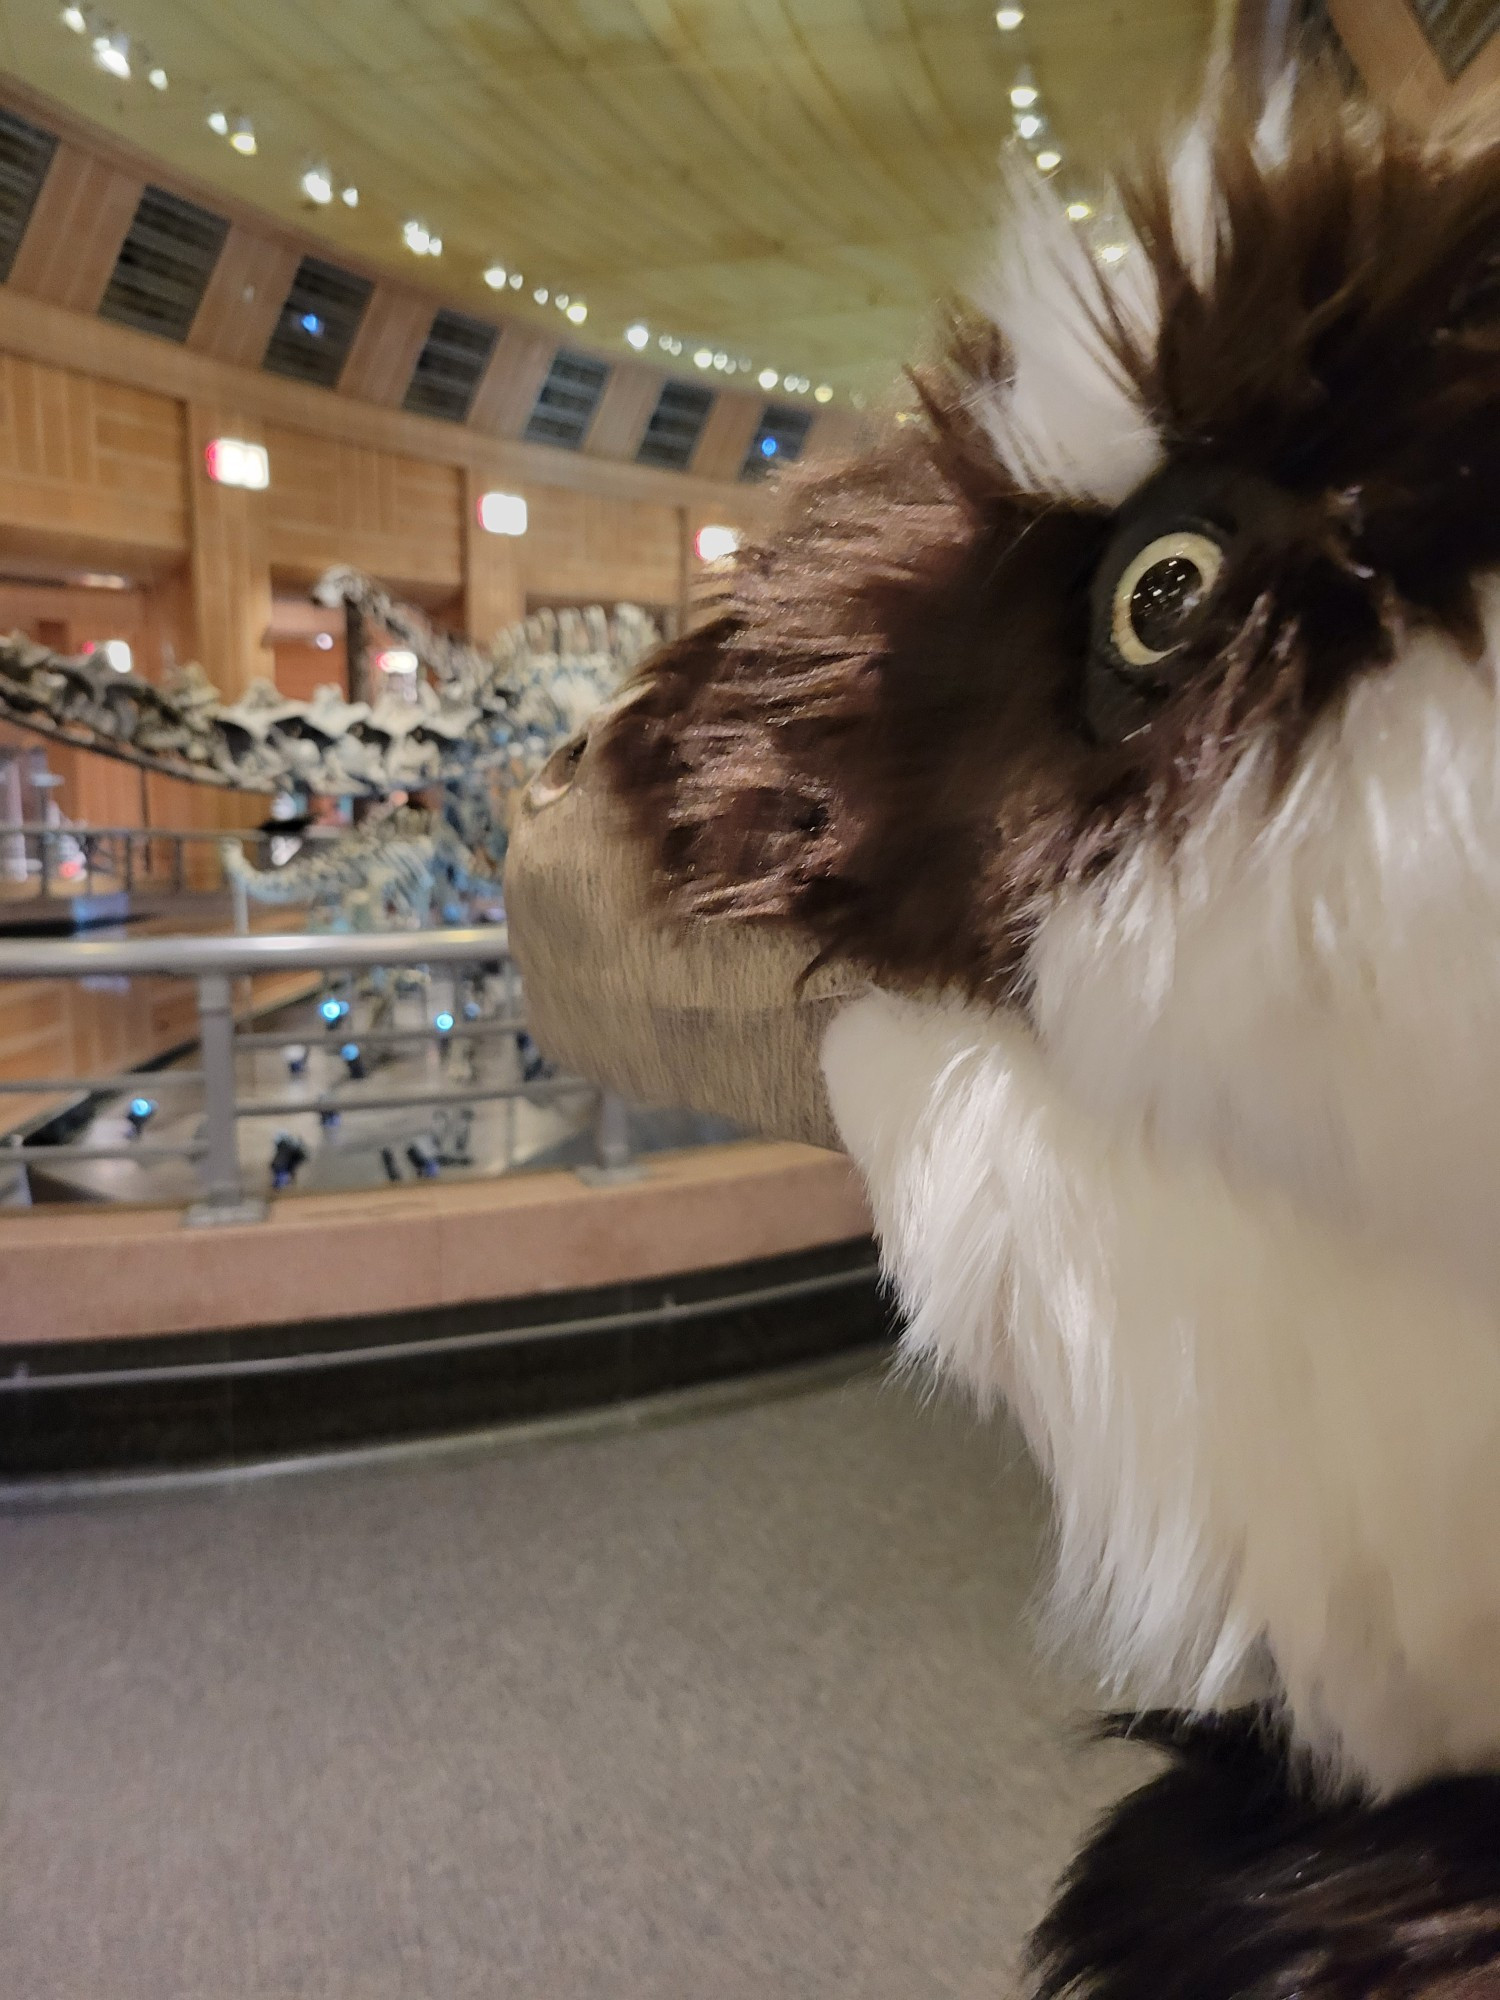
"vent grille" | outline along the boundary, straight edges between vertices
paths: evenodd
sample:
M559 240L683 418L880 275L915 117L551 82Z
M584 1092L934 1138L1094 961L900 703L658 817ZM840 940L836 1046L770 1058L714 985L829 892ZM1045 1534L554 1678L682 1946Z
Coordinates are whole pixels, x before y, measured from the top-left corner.
M371 282L309 255L300 263L264 356L263 367L271 372L330 388L336 385L371 295Z
M780 465L794 462L801 456L812 421L811 413L794 407L771 404L766 407L741 469L741 478L751 480L764 478Z
M438 310L414 368L403 405L409 411L460 423L466 420L475 393L497 339L497 329L494 325L448 309Z
M1500 0L1413 0L1413 6L1429 41L1449 78L1455 78L1478 53L1500 26Z
M0 283L7 278L56 148L56 137L7 112L0 111Z
M102 317L179 342L186 340L229 227L225 220L161 189L148 186L143 194L99 309Z
M690 384L669 382L664 385L637 454L636 462L676 470L687 470L714 399L713 392Z
M578 449L585 438L610 372L606 363L570 350L558 349L523 434L525 441L544 443L567 449Z

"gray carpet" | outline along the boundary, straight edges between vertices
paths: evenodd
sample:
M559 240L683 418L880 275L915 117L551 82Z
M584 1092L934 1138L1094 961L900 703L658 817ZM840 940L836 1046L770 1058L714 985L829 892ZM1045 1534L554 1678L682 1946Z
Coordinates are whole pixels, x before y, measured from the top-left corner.
M1146 1767L1136 1752L1081 1745L1074 1731L1088 1692L1037 1663L1026 1622L1043 1525L1036 1483L1008 1434L872 1380L647 1429L231 1488L89 1504L0 1518L0 1992L10 2000L294 2000L899 2000L1007 1994L1020 1937L1084 1824Z

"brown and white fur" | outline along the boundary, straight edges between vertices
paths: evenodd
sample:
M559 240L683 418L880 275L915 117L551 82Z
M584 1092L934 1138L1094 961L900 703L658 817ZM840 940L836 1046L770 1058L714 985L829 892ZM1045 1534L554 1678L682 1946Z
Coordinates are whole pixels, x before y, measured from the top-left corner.
M1037 1941L1041 1988L1109 1996L1464 1996L1500 1992L1500 1386L1500 146L1420 143L1309 88L1257 127L1228 111L1124 190L1133 248L1115 273L1095 269L1045 191L1025 187L1002 276L920 384L927 419L796 493L777 537L743 557L721 618L658 658L601 745L611 785L648 853L659 908L689 928L772 926L869 980L827 1026L822 1065L837 1130L865 1176L912 1356L1014 1408L1051 1480L1057 1512L1056 1626L1092 1647L1105 1685L1180 1762L1097 1836ZM1223 559L1172 645L1139 674L1113 650L1110 593L1135 542L1204 528Z

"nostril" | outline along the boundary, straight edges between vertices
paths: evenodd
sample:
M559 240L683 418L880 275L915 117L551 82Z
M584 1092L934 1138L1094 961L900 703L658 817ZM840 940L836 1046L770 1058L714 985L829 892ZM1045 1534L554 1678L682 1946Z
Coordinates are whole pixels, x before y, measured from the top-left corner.
M551 804L565 795L572 785L587 746L588 732L584 729L558 748L531 782L526 792L526 803L535 811Z

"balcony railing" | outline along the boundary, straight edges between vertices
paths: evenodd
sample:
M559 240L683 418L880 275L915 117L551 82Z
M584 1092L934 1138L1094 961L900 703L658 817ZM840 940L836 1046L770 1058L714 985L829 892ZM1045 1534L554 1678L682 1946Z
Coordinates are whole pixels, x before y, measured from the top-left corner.
M130 1094L151 1105L139 1129L148 1128L158 1095L183 1091L201 1110L190 1137L168 1140L139 1136L114 1144L11 1134L0 1146L0 1166L74 1163L190 1161L196 1175L196 1195L185 1219L194 1224L259 1220L266 1212L266 1171L246 1168L239 1143L239 1123L249 1118L306 1117L341 1120L353 1113L456 1109L491 1102L546 1104L567 1098L593 1108L592 1158L579 1169L590 1178L618 1178L633 1172L627 1106L581 1078L539 1074L499 1083L419 1074L411 1085L392 1089L363 1074L363 1058L383 1051L450 1050L518 1041L526 1026L503 925L472 929L352 935L178 936L91 940L12 940L0 942L0 980L126 981L146 977L191 982L196 996L196 1060L192 1067L136 1068L104 1076L26 1077L0 1081L0 1098L52 1096L84 1104ZM441 995L484 994L464 1007L446 1000L419 1028L357 1018L358 996L325 1000L326 1019L349 1037L358 1066L329 1087L266 1093L241 1090L237 1059L263 1049L286 1049L296 1030L241 1027L236 1020L235 983L263 975L306 974L308 993L334 994L336 980L379 974L424 974L442 981Z

